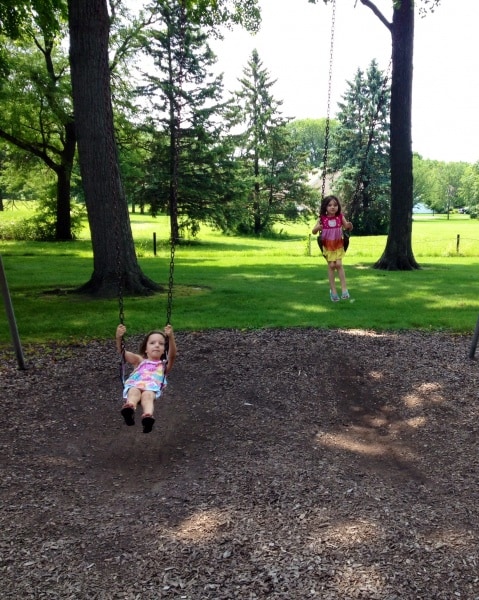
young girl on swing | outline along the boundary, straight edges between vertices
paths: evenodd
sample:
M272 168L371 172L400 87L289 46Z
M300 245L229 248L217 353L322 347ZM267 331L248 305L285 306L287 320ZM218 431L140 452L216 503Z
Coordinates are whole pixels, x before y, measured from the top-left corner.
M159 399L167 383L166 376L171 372L176 356L176 345L172 325L167 325L163 331L150 331L141 342L138 355L125 350L124 355L125 361L134 366L134 372L125 380L123 395L125 402L121 410L126 425L131 426L135 424L135 411L139 403L143 410L142 419L143 433L151 433L155 420L153 416L155 399ZM126 326L119 324L116 331L116 345L118 352L123 353L122 339L126 331ZM168 341L168 356L165 350Z
M321 204L319 218L311 232L314 234L320 233L322 246L322 253L328 264L328 276L330 287L330 300L337 303L340 299L336 289L335 276L335 271L337 271L341 286L341 299L349 299L350 296L348 291L344 269L342 262L345 253L343 229L350 231L353 229L352 223L346 220L341 210L341 205L339 200L335 195L325 196Z

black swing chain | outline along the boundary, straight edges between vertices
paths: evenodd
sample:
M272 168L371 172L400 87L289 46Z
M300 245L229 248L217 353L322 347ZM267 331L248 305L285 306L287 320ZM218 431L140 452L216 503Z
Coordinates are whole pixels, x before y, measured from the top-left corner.
M110 179L111 191L114 200L112 205L114 213L113 217L115 232L116 268L116 272L118 288L117 288L119 319L119 324L124 325L125 320L124 309L124 299L123 295L124 289L124 281L123 264L121 246L121 228L120 213L121 207L119 190L117 188L119 179L116 145L113 132L113 140L109 135L108 147L108 151L110 166ZM124 338L122 335L121 342L121 359L119 368L120 374L120 379L123 385L125 379L126 368L125 351L126 351Z
M336 0L332 0L331 30L329 64L328 88L327 101L327 114L325 130L325 142L323 156L322 188L321 193L322 201L325 195L330 136L330 118L331 104L333 63L336 8ZM391 58L386 74L384 78L375 113L370 124L368 139L366 146L365 154L357 180L356 188L353 197L353 202L355 201L361 190L363 176L366 168L369 152L373 141L375 130L379 115L385 100L387 87L392 63ZM321 249L320 239L320 235L317 239Z
M327 113L325 129L325 140L323 156L323 162L322 185L321 198L324 199L325 195L327 171L328 155L329 150L330 128L331 97L332 93L332 80L333 68L334 46L335 23L336 15L336 0L333 0L332 5L331 30L329 62L328 88L327 101Z
M175 119L173 136L175 148L174 149L172 175L172 184L170 200L170 258L168 284L166 316L166 325L171 323L172 306L173 302L174 272L174 262L176 247L177 223L178 183L179 157L180 153L179 149L180 137L180 101L177 104L177 118Z
M178 202L178 177L180 153L180 139L182 91L183 71L184 51L180 63L178 80L180 95L177 105L177 117L174 126L174 138L175 142L172 179L172 192L170 208L170 218L176 226L178 212L177 208ZM116 251L117 261L118 289L119 315L119 323L124 325L123 273L121 255L119 207L119 198L115 198ZM174 264L176 245L176 238L177 234L176 227L170 227L170 258L167 299L166 324L170 324L172 311L174 279ZM126 365L125 356L125 344L123 336L121 342L121 356L120 375L123 383L125 379L125 369ZM110 147L111 175L113 181L114 177L114 169L116 168L114 162L114 149ZM182 17L182 27L184 28L187 22L186 13L183 6Z
M117 228L116 250L117 256L118 295L119 313L119 322L122 326L125 320L124 315L123 283L122 263L121 256L121 248L119 231L120 227L119 215L117 210L115 210L115 220ZM125 354L126 350L124 337L122 335L120 345L121 358L120 365L120 379L123 385L125 380L126 364ZM118 208L118 201L117 206Z
M172 307L173 297L174 273L175 242L175 241L172 235L170 242L170 262L169 269L168 292L167 301L166 320L166 324L170 324L171 320Z
M173 133L174 147L172 175L172 187L170 199L170 258L167 301L166 318L166 324L170 324L172 311L174 279L174 263L177 237L178 235L178 196L180 153L181 125L181 118L183 79L184 71L185 52L183 46L180 57L177 81L178 83L178 93L174 99L176 114L173 125L174 129ZM184 40L185 36L185 29L187 22L187 17L185 7L181 2L181 39Z

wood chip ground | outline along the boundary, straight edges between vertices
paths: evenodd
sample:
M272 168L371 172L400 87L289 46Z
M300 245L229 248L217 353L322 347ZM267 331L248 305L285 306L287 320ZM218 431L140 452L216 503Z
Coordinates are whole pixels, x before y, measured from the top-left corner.
M443 334L291 329L178 333L179 355L163 399L157 404L154 432L144 435L140 425L126 427L120 415L121 387L113 341L74 345L25 346L28 370L19 371L12 351L0 351L1 400L0 593L1 600L146 600L169 599L206 600L358 600L479 600L479 363L468 358L470 338ZM135 348L139 339L128 339L128 347Z

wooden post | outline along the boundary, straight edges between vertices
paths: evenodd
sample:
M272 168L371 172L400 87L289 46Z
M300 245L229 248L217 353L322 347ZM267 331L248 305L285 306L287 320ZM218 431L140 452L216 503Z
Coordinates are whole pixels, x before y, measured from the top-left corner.
M153 232L153 249L154 255L156 258L157 252L157 245L156 232Z
M14 345L19 369L26 370L25 362L22 349L17 327L15 319L13 307L10 296L5 272L2 259L0 254L0 284L1 288L8 320L13 343Z

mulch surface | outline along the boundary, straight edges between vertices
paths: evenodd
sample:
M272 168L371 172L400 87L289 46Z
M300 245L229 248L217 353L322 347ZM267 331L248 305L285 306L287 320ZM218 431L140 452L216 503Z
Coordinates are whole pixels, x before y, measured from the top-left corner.
M1 405L0 594L1 599L125 599L252 600L256 599L479 600L479 363L468 358L470 338L443 334L288 329L288 330L177 332L178 357L163 399L157 403L153 432L143 435L138 410L134 427L126 427L121 416L121 387L113 341L74 346L50 345L24 347L28 368L19 371L12 350L0 350ZM128 348L135 349L139 339L127 339Z

